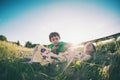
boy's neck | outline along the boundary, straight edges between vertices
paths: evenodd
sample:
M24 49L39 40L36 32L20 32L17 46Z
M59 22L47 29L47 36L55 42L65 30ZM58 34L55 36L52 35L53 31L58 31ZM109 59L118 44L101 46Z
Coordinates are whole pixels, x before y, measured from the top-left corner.
M58 45L53 45L56 47L58 47Z
M59 43L53 46L58 47Z

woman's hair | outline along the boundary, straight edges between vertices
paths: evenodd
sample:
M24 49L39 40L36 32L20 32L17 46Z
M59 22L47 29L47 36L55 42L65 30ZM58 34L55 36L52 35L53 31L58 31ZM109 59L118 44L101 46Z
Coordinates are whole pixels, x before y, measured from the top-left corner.
M93 51L94 52L96 52L96 48L94 44L91 42L89 42L84 45L91 44L92 45Z
M94 44L92 42L92 46L94 50L91 55L93 56L92 59L95 60L96 60L96 48Z
M96 48L94 44L92 43L91 43L93 47L94 51L95 52L96 52Z
M60 39L60 36L58 32L51 32L49 35L49 39L51 43L51 38L55 36L58 36Z

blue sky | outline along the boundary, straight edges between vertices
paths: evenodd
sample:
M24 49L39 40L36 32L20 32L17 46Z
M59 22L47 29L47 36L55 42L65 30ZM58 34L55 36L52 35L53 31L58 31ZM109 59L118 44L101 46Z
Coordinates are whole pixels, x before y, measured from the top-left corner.
M19 40L21 44L23 44L24 45L26 41L31 41L32 43L49 44L49 33L55 31L60 33L62 42L63 41L70 42L76 44L80 43L81 42L90 40L102 37L116 33L120 32L120 1L118 0L0 0L0 34L5 35L8 39L10 41L15 41Z

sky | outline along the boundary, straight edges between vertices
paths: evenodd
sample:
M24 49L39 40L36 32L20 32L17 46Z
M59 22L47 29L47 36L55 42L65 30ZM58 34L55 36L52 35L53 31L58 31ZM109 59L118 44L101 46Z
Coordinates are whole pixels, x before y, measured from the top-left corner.
M61 41L68 42L75 44L78 44L82 42L91 40L103 37L120 32L120 0L0 0L0 35L2 35L6 36L9 41L16 41L14 42L20 41L20 44L24 45L27 41L38 44L50 44L49 38L49 34L52 32L57 32L59 33L61 37Z

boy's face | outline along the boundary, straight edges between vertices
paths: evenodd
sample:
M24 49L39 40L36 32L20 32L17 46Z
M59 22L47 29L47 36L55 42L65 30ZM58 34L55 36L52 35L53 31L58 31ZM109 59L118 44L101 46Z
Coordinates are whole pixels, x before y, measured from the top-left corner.
M61 39L57 36L53 36L51 39L51 43L55 45L56 46L57 46L60 40Z

